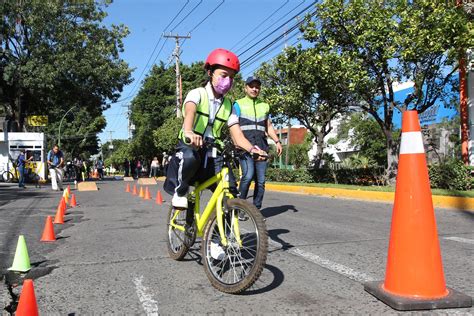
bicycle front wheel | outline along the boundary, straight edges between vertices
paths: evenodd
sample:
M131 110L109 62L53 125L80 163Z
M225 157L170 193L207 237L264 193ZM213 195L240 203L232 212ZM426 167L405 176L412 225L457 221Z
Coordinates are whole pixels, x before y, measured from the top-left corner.
M253 205L241 199L231 199L227 201L228 207L226 214L224 214L224 232L226 236L228 244L226 246L222 245L215 213L210 219L205 230L202 242L202 255L207 276L213 286L223 292L235 294L240 293L244 291L254 284L261 274L266 261L268 248L268 240L266 226L263 217L258 209Z

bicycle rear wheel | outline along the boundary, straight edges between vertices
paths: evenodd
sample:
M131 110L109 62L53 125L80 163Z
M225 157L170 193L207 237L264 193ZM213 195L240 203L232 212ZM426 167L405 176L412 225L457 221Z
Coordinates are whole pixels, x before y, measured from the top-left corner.
M13 174L9 171L4 171L1 176L2 176L2 180L7 183L11 183L12 182L14 178Z
M236 294L244 291L255 283L260 276L266 261L268 249L268 240L266 227L263 216L255 206L241 199L231 199L227 201L228 207L227 213L224 216L224 230L228 243L227 247L222 245L220 237L215 212L210 219L205 230L202 242L202 255L206 274L212 285L219 290L223 292Z
M186 210L181 209L177 209L171 206L168 213L168 236L167 243L168 253L171 258L179 261L183 259L186 255L189 249L194 243L196 236L196 231L194 227L185 232L171 225L172 220L175 225L185 226L186 222Z

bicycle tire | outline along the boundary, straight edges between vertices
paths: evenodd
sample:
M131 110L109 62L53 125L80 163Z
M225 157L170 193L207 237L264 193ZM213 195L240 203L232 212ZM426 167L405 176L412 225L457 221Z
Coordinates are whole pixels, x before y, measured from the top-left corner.
M196 236L196 231L194 228L192 236L188 236L186 233L176 229L171 226L171 221L176 211L181 212L176 219L176 222L180 225L184 225L186 221L186 210L175 209L173 206L171 206L168 213L168 230L167 247L169 256L174 260L181 261L185 257L195 240Z
M13 172L12 174L10 171L4 171L2 174L2 179L5 183L9 183L13 182L14 178Z
M268 251L268 237L265 222L263 217L259 210L253 205L242 199L231 199L226 202L231 215L224 215L232 217L235 211L242 212L249 218L244 222L239 221L240 236L243 245L241 248L232 238L232 231L228 237L229 247L221 247L224 252L223 258L217 259L212 257L212 244L216 239L220 240L217 227L216 212L211 216L204 232L201 249L202 251L203 265L207 276L211 284L217 289L222 292L233 294L241 293L250 287L257 281L261 274L265 265ZM226 282L223 276L219 279L218 273L215 269L225 270L226 262L230 265L241 265L240 273L244 276L240 280L231 282ZM256 243L255 250L250 251L251 245L246 245L250 240L251 233L246 234L241 225L245 223L251 228L252 224L255 228ZM250 260L243 256L245 250L248 258L255 251L255 256L248 271L242 263L246 263ZM229 275L237 275L235 267L233 271ZM211 266L215 261L217 266ZM235 257L233 263L231 256ZM231 232L233 227L228 228Z

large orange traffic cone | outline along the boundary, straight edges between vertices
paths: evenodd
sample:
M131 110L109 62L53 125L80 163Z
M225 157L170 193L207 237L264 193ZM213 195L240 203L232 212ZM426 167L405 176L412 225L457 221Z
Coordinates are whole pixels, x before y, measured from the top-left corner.
M142 186L140 186L139 196L140 198L144 198L144 191Z
M130 184L127 184L125 192L128 193L132 192L130 190Z
M71 196L70 205L72 207L76 207L77 205L77 203L75 195L76 194L72 194Z
M138 193L137 192L137 188L135 184L133 187L133 190L132 195L137 195Z
M35 316L39 315L38 312L38 308L35 294L34 289L33 281L30 279L24 279L23 285L18 305L16 311L15 316Z
M63 209L59 206L58 206L54 221L54 224L64 224L64 213Z
M47 242L56 241L55 233L54 232L54 228L51 216L47 216L47 218L45 224L45 225L42 236L40 241Z
M160 191L158 190L156 197L156 204L161 205L162 205L163 201L163 199Z
M393 308L399 310L412 310L463 307L472 306L471 298L452 289L446 288L439 245L425 154L420 126L418 119L417 111L405 111L403 114L402 133L394 204L385 280L384 282L370 282L365 284L364 289Z

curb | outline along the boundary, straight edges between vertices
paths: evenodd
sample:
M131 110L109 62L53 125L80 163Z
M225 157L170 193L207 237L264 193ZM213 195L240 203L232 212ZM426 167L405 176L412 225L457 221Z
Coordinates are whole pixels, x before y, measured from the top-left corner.
M286 192L290 193L303 194L327 196L338 198L346 198L358 200L371 201L386 202L393 203L395 195L395 192L380 192L372 191L354 190L331 188L325 188L301 186L283 185L271 183L266 183L265 188L271 191ZM474 212L474 198L464 197L457 197L432 195L432 198L434 207L449 208L459 210Z
M298 186L270 183L266 183L265 188L270 191L300 194L326 196L336 198L343 198L366 201L384 202L393 203L395 195L395 192L385 192L371 191L355 190L331 188L326 188L303 186ZM464 197L456 197L448 196L432 195L433 205L435 207L446 208L465 211L474 212L474 198ZM166 177L160 177L156 180L164 181ZM252 182L251 188L253 188L253 184Z

